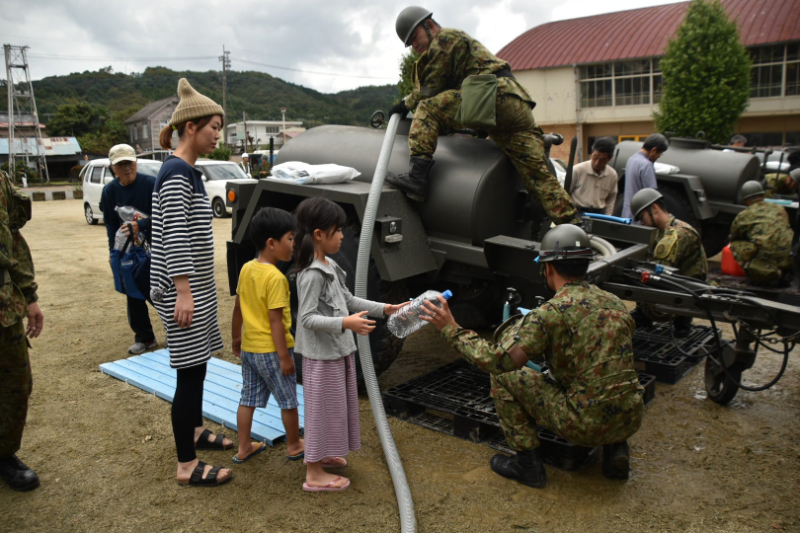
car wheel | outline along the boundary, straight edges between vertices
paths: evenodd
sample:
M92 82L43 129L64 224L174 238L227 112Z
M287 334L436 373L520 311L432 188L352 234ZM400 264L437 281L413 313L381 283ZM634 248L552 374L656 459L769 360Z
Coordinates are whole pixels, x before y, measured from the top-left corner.
M85 217L87 224L92 225L98 225L98 220L94 218L92 209L89 203L85 203L84 207Z
M212 206L214 216L218 218L223 218L227 216L226 206L223 200L219 198L214 198Z

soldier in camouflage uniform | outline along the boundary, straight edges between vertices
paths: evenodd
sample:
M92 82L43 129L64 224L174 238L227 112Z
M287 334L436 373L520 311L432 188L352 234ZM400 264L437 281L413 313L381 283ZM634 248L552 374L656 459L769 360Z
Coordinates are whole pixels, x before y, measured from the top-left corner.
M798 186L800 179L800 168L791 171L789 174L779 173L775 173L767 174L764 178L765 183L764 186L765 192L764 196L771 199L777 195L790 196L797 194Z
M15 189L7 173L0 171L0 477L14 490L30 490L39 486L39 477L16 457L16 453L20 448L32 384L32 376L29 361L27 336L36 338L42 330L43 316L37 302L36 286L31 255L26 242L19 231L31 217L31 201ZM24 317L28 318L27 329L23 323Z
M656 243L653 260L662 265L678 268L680 274L685 276L692 277L705 281L707 277L708 267L706 257L699 234L692 226L676 218L667 211L661 193L654 189L648 188L638 191L631 201L631 209L636 220L640 220L644 225L657 228Z
M783 207L764 201L764 190L757 181L748 181L742 186L741 199L748 207L737 215L731 227L730 247L734 257L744 270L750 280L757 284L773 284L790 271L792 265L791 256L792 233L787 212Z
M439 134L464 127L456 121L462 98L461 84L467 76L493 74L497 77L495 112L496 127L488 128L488 134L511 160L518 172L526 189L541 204L548 215L556 223L578 222L576 209L570 197L547 168L541 128L536 125L531 110L536 105L525 89L515 80L508 63L494 56L480 43L462 31L441 28L433 21L431 12L419 7L408 7L397 18L397 33L406 46L412 46L421 56L412 69L414 90L400 103L393 107L390 114L399 113L404 116L411 110L414 116L409 134L410 168L409 173L387 177L389 183L402 190L412 199L425 202L427 193L428 175L434 163L433 158Z
M512 458L502 455L493 456L491 467L496 473L534 487L544 487L547 477L538 452L537 424L576 444L587 446L604 445L603 473L609 478L627 479L629 471L629 455L627 441L640 427L643 413L643 389L634 368L632 338L635 326L624 304L617 297L590 284L584 279L591 255L588 238L583 230L573 225L561 225L549 231L543 239L539 257L547 285L556 292L555 297L523 317L514 317L502 325L495 334L494 341L483 340L477 333L461 328L454 320L444 299L440 298L441 310L425 302L430 317L424 319L435 324L449 344L465 359L491 375L491 392L507 442L518 454ZM530 360L539 361L543 359L548 369L545 373L523 366Z

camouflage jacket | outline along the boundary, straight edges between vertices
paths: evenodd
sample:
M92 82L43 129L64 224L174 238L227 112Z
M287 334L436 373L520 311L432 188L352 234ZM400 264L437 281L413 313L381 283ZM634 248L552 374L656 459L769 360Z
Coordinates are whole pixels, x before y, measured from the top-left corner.
M632 340L635 324L622 301L613 295L583 281L570 282L563 286L551 300L512 323L496 334L495 342L481 339L475 332L451 325L443 328L442 335L461 356L484 371L495 374L517 370L508 352L516 343L530 359L546 361L553 377L568 395L581 395L588 405L614 399L624 392L636 392L641 390L634 366Z
M657 232L656 239L657 243L653 257L654 261L663 265L678 268L681 275L692 277L706 281L708 269L707 260L699 234L691 225L670 216L665 228Z
M731 242L740 241L750 242L758 246L760 254L773 253L789 256L791 248L792 233L787 212L783 207L769 202L760 201L751 205L737 215L732 225L730 238Z
M405 99L406 106L413 111L422 100L436 95L446 90L460 89L463 81L467 77L473 75L489 74L505 69L510 70L509 64L495 56L479 42L462 31L453 29L443 29L433 38L428 51L422 54L413 67L412 74L414 89ZM498 79L498 92L514 95L534 106L535 104L525 89L514 78L502 77Z
M30 200L13 186L8 175L0 170L0 327L9 327L28 314L27 305L37 300L37 286L34 280L34 270L30 249L19 231L30 218Z
M765 198L771 198L777 195L786 195L788 196L795 195L797 191L792 189L787 185L787 181L791 180L788 174L782 173L765 174L764 181Z

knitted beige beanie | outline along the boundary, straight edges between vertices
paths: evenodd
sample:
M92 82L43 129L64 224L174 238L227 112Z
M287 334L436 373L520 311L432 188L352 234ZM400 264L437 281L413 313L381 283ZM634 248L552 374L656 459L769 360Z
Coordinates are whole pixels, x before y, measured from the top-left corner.
M197 92L184 77L179 80L177 92L180 99L179 103L172 115L169 125L174 127L184 123L189 120L214 115L224 115L224 111L222 107L209 98Z

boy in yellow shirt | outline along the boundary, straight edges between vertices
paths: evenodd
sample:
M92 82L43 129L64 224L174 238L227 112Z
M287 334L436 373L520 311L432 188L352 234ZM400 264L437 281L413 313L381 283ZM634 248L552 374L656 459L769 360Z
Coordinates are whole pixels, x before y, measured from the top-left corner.
M299 435L299 425L295 370L293 354L294 340L290 332L291 323L289 282L276 266L277 261L290 261L293 252L296 223L291 213L273 208L263 208L253 218L250 225L250 237L259 252L258 257L243 266L240 272L232 321L233 351L242 361L243 385L237 416L239 449L232 461L237 464L245 462L266 448L266 443L251 442L251 430L254 412L257 407L265 407L272 392L280 408L288 445L287 459L298 460L304 456L304 447Z

